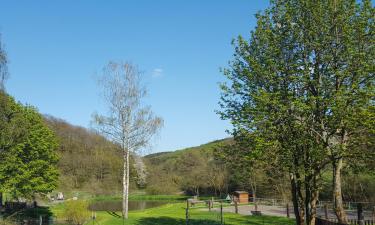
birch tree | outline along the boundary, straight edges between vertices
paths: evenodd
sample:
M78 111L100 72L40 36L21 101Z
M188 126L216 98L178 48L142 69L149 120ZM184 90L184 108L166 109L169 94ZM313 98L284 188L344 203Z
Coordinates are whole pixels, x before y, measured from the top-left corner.
M161 127L163 123L162 118L155 116L151 110L150 106L145 106L142 101L146 94L146 89L141 83L140 73L136 66L130 63L109 62L103 70L103 74L98 80L105 100L108 106L108 113L105 115L94 114L94 118L98 126L98 130L113 142L121 147L123 154L123 195L122 210L123 216L126 220L128 216L129 182L129 170L130 166L129 161L130 153L135 153L148 145L151 138Z

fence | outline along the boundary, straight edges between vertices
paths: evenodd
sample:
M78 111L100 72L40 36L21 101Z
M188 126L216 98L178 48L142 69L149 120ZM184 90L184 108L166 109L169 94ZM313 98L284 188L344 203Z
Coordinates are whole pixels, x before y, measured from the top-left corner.
M211 200L202 201L195 199L189 199L186 203L186 209L185 207L186 215L186 225L225 225L225 220L223 210L223 206L230 205L224 200L215 200L211 199ZM209 211L211 213L201 213L201 210Z
M328 219L330 220L320 218L316 218L316 225L348 225L348 224L344 224L337 222L337 219ZM349 225L375 225L375 221L373 220L360 220L362 221L355 219L351 219L350 221L349 219Z
M359 204L361 205L364 210L373 210L374 206L375 208L375 203L373 202L344 202L343 205L344 209L349 210L356 210ZM333 202L327 201L318 201L317 207L323 207L326 205L331 208L333 207Z
M261 198L255 198L251 197L250 200L250 202L255 203L255 202L260 205L278 206L284 206L288 203L285 200L281 199L277 199Z

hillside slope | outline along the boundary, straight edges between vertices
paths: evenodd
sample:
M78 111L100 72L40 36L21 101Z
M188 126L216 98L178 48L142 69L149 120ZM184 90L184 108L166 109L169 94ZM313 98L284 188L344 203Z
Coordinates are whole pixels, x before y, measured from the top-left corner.
M147 190L150 194L174 194L182 191L188 194L198 194L201 192L205 193L222 192L226 188L224 183L225 176L221 177L221 180L214 174L216 170L223 170L222 165L215 161L213 151L218 150L232 141L231 137L226 139L215 141L195 147L188 148L171 152L162 152L148 155L143 158L147 166L149 174L148 173ZM215 173L218 174L226 174L225 173ZM217 178L216 180L212 178Z
M45 121L50 128L56 135L59 141L58 153L60 157L58 164L59 173L60 173L58 190L66 192L82 191L94 194L113 194L120 193L122 189L122 173L123 167L122 154L120 149L102 136L95 132L82 127L72 125L65 121L49 116L45 116ZM137 182L138 176L134 168L135 167L131 167L131 174L132 180L131 185L133 189L137 187ZM131 165L133 165L135 160L131 159Z

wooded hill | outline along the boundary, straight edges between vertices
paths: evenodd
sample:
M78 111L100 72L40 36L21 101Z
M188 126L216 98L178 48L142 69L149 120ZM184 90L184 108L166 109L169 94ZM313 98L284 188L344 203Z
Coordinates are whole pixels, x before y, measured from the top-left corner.
M195 195L199 194L204 195L215 195L225 197L225 194L237 190L245 190L251 193L255 193L257 197L266 198L290 199L289 180L287 174L284 174L271 164L258 164L255 168L246 164L246 156L239 154L230 157L226 156L225 161L221 155L228 148L235 148L233 139L229 138L228 139L220 140L198 146L171 152L165 152L153 154L143 157L148 169L147 190L150 194L172 194L180 192ZM343 172L343 192L345 201L352 201L375 202L375 174L373 170L369 169L364 170L347 164ZM324 188L321 194L321 200L331 201L332 177L328 170L324 174Z
M60 119L49 116L45 116L45 121L50 128L55 132L59 142L58 152L59 156L58 168L60 173L59 180L59 190L66 192L77 191L75 190L83 191L95 194L112 194L121 192L122 172L122 154L119 148L94 131L81 127L72 125ZM131 172L132 184L133 188L137 188L138 175L135 171L134 165ZM132 166L134 164L134 159L133 160Z
M225 159L221 158L221 153L227 148L233 148L234 140L230 138L219 140L198 146L170 152L163 152L146 155L141 159L132 157L131 177L132 177L131 187L133 191L140 190L145 191L149 194L172 194L181 193L195 195L210 195L223 196L227 193L236 190L246 190L250 192L256 192L257 197L278 198L290 198L289 181L286 174L279 174L272 165L258 165L256 170L250 171L248 166L242 160L241 154ZM58 189L65 192L82 191L94 194L117 194L121 192L122 167L122 159L121 152L116 146L94 131L70 124L62 120L49 116L45 116L45 120L48 125L56 134L59 141L59 147L58 151L60 158L58 165L60 176ZM345 168L343 178L343 191L345 200L352 201L375 201L375 175L373 170L365 171L350 167ZM325 187L321 195L322 199L330 200L331 177L328 172L324 177Z
M232 141L232 139L225 139L223 140L219 140L195 147L188 148L171 152L165 152L148 155L144 157L144 161L149 169L147 191L151 194L168 194L180 192L197 195L204 193L205 194L211 193L219 195L227 190L227 179L228 177L223 164L214 159L214 152Z

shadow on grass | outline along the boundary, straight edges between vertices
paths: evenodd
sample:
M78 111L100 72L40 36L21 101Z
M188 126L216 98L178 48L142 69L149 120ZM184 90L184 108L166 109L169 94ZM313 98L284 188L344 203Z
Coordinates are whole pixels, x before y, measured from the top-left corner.
M10 210L6 211L3 215L3 218L6 219L16 222L18 224L23 223L26 221L27 224L40 224L39 220L40 220L41 217L43 222L42 224L48 224L49 218L51 218L53 214L48 207L37 207L33 208L28 208L17 210Z
M106 211L108 214L114 217L118 218L122 218L122 215L120 215L113 211Z
M143 218L139 220L137 224L142 225L177 225L186 224L186 223L185 219L181 219L168 217L149 217L147 218ZM189 220L189 225L220 225L220 222L215 221L211 220L205 220L191 219L193 220Z
M280 217L262 216L243 216L245 217L237 218L231 218L226 220L225 223L225 224L229 224L258 225L293 225L295 224L294 220L289 219Z
M27 208L19 210L6 211L4 214L4 217L14 216L18 217L31 218L39 218L39 216L48 217L52 216L53 214L48 207L42 207L38 206L40 207L31 208Z

